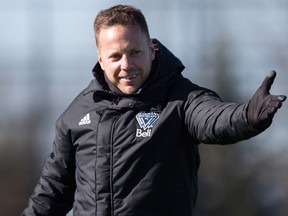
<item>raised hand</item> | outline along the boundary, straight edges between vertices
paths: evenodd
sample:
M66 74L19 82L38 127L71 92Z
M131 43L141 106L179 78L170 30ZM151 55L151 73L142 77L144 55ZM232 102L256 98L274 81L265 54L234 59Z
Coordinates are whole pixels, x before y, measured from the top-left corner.
M249 102L247 110L247 117L248 121L254 128L259 129L265 129L269 127L271 125L274 115L277 111L282 105L282 103L286 100L286 96L282 95L272 95L270 94L270 90L276 76L276 72L275 71L271 71L266 77L263 82Z

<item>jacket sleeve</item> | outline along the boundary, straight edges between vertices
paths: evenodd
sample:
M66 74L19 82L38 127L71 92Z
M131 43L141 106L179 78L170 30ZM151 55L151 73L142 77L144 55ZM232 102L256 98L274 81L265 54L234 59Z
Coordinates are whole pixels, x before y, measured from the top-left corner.
M75 179L74 175L75 171L75 152L72 144L70 140L64 135L59 126L56 126L56 134L53 145L53 151L47 159L44 166L40 179L38 183L35 188L33 193L29 200L28 206L21 215L23 216L63 216L67 214L72 207L74 198L75 186Z
M248 123L246 115L247 104L225 103L213 92L208 91L204 91L196 95L190 95L185 110L185 122L191 135L200 143L219 144L230 144L235 143L242 140L248 139L262 132L262 130L258 130L254 128Z

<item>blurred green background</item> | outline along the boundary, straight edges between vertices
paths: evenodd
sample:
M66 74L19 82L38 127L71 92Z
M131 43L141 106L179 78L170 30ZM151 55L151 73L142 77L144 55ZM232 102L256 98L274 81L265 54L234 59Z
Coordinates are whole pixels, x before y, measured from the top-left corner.
M84 88L93 77L91 71L97 59L96 49L93 32L93 22L98 11L116 4L131 4L141 9L146 17L150 30L151 36L157 38L181 59L186 67L184 74L196 83L214 90L226 101L237 102L245 102L249 100L268 72L273 69L279 73L270 92L276 94L288 94L288 0L180 0L176 1L158 0L153 1L141 0L112 1L98 0L57 0L42 1L32 0L1 0L0 15L0 190L0 215L9 216L20 215L40 175L44 161L52 149L55 121L78 93ZM202 161L199 174L199 195L197 210L198 216L272 216L287 216L288 208L287 202L288 198L288 147L287 140L288 106L286 102L275 118L272 127L256 138L229 146L201 145Z

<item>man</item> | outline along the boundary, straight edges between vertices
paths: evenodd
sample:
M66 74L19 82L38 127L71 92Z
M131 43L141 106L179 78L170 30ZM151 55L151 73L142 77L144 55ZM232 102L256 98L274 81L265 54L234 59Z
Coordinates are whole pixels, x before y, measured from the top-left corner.
M180 60L175 56L157 40L151 40L145 19L141 11L130 6L119 5L102 11L97 15L94 25L96 42L98 49L98 61L93 71L94 79L90 84L72 103L57 121L53 152L47 160L40 179L30 199L28 207L23 212L22 216L63 216L73 207L74 216L87 216L193 216L197 194L197 174L199 162L198 144L203 143L229 144L257 135L270 126L273 116L287 97L270 95L269 90L276 75L275 72L271 72L249 102L245 104L225 103L212 91L195 85L181 75L184 67Z

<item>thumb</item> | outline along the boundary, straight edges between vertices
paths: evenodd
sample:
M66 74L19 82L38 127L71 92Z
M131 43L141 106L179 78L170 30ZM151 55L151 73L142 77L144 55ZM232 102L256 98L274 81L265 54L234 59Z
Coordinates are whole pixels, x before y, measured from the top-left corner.
M276 72L272 70L272 72L271 70L265 78L260 88L264 90L265 92L265 93L269 94L269 92L274 81L276 76Z

